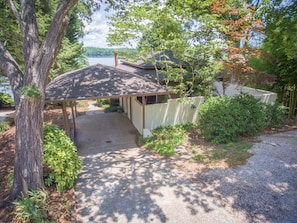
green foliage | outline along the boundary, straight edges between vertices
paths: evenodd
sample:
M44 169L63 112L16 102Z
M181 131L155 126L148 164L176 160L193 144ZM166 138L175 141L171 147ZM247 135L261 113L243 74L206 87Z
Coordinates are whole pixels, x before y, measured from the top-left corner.
M165 3L160 7L159 2L150 1L137 4L128 3L123 7L124 9L113 16L110 21L111 27L108 40L111 44L117 45L138 43L136 59L142 59L156 68L163 68L161 69L156 69L157 80L166 84L174 94L180 94L181 96L210 94L211 90L211 85L215 77L216 70L218 69L218 62L222 56L222 49L223 45L219 38L219 31L222 27L217 20L217 16L210 13L210 7L214 0L200 1L191 1L169 1ZM172 56L165 53L171 52Z
M111 112L115 112L118 111L118 106L108 106L106 109Z
M183 124L185 125L166 126L162 126L157 128L152 131L153 137L141 138L141 140L145 145L147 148L152 149L158 152L167 156L170 156L175 154L175 147L178 145L182 144L185 138L185 133L197 127L196 125L192 124Z
M282 105L280 103L277 103L273 104L266 104L264 105L265 109L266 119L266 126L271 127L279 127L281 123L283 123L286 118L286 108Z
M201 154L195 154L193 158L192 159L196 161L202 161L204 158L205 157Z
M13 186L14 171L12 171L14 170L10 171L6 177L5 177L7 181L7 187L10 188Z
M220 146L220 148L213 150L211 155L212 157L212 161L225 161L229 166L230 167L234 167L245 164L246 163L248 158L252 156L248 151L253 145L253 143L245 141L242 141L235 144L231 143L232 144L227 144Z
M9 107L14 105L14 102L10 95L6 93L0 92L0 108L5 107Z
M110 105L110 99L106 98L102 98L104 99L97 99L97 105L98 107L102 107L106 105Z
M70 71L81 68L84 66L88 65L87 59L83 54L83 47L82 43L76 42L70 42L69 38L64 38L62 42L61 50L60 51L54 63L53 62L52 68L49 75L50 80L51 80L60 75L69 71Z
M65 36L63 40L61 49L52 66L50 73L50 80L57 76L68 71L80 68L85 65L87 65L86 60L84 60L83 51L83 45L81 44L79 39L83 36L83 34L84 20L89 20L92 13L92 7L97 4L93 1L79 1L71 11L70 16L70 22ZM24 59L22 53L22 38L19 24L11 10L7 1L0 1L0 40L11 54L22 69L24 68ZM43 41L48 30L50 24L56 11L58 5L58 1L54 0L43 1L37 0L34 2L38 26L39 42ZM14 2L17 8L21 7L18 2Z
M203 135L206 139L211 141L215 143L226 143L233 142L237 140L239 136L250 135L255 135L259 131L265 129L265 113L263 108L263 104L257 99L250 95L242 94L233 98L222 96L224 97L211 97L204 103L199 107L199 126Z
M16 205L16 211L15 213L18 218L24 222L28 221L29 220L33 221L35 223L41 223L46 222L47 216L47 197L46 193L41 190L29 190L21 197L19 201L15 202L12 203Z
M296 36L297 28L297 1L289 1L285 3L282 1L273 1L268 3L268 6L263 3L267 10L264 13L266 22L265 31L265 38L263 46L263 49L274 57L274 62L269 64L277 78L274 88L277 92L280 99L289 109L289 118L296 116L297 96L297 92L296 88L297 84L297 34Z
M10 127L9 123L7 121L3 121L1 122L0 123L0 134L1 134L5 131L9 129Z
M41 97L41 93L39 89L38 89L34 83L32 83L28 86L26 86L22 87L22 93L26 96L30 98L39 98Z
M77 177L78 171L82 168L82 163L77 154L76 148L73 142L66 136L65 132L61 130L55 125L50 125L46 124L44 128L44 158L45 164L49 167L51 171L47 177L46 175L45 183L50 186L53 182L56 183L57 190L60 192L65 189L73 187L74 181Z

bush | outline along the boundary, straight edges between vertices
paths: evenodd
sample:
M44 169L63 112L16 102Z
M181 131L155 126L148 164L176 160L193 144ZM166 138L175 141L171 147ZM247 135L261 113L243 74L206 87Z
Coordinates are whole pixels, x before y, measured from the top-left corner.
M38 222L44 222L47 218L47 195L41 190L30 190L32 191L27 191L20 199L19 201L15 202L12 203L16 205L16 210L15 214L22 222L26 222L30 220L37 223Z
M265 105L266 123L267 127L279 127L282 122L286 119L286 110L284 106L278 103L274 103L276 104L267 104Z
M104 98L102 99L97 99L97 106L99 107L103 107L107 105L110 105L110 99L108 98Z
M5 131L9 129L10 127L9 123L7 121L3 121L1 122L0 123L0 134L1 134Z
M45 182L49 187L54 181L59 192L67 188L73 187L74 181L77 177L78 171L82 168L82 163L77 154L76 148L73 142L67 136L64 131L60 129L55 125L50 125L46 124L44 128L44 157L45 165L50 168L50 172L46 178Z
M259 131L265 129L265 113L263 108L263 104L257 99L250 95L245 94L241 94L233 98L229 97L211 97L204 103L199 107L199 126L203 135L206 139L211 141L215 143L226 143L233 142L237 140L239 136L250 135L255 135Z
M0 108L6 107L10 107L14 105L14 102L10 95L6 93L0 92Z

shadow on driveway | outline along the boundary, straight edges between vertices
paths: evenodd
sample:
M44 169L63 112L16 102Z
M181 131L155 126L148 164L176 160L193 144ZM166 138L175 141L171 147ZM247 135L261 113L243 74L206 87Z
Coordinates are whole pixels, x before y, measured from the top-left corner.
M254 155L249 159L247 164L235 169L218 169L202 172L195 175L184 172L176 168L170 158L160 158L137 146L138 136L137 132L130 122L123 114L115 113L109 113L90 116L82 116L77 119L78 130L77 135L78 152L84 163L75 187L77 199L77 214L78 222L138 222L167 222L171 223L196 222L226 223L283 222L293 223L297 221L297 131L295 131L260 137L261 142L255 144L251 151Z
M121 114L117 113L109 113L91 117L83 116L77 120L78 129L77 137L80 157L83 161L83 168L76 183L77 207L78 222L195 222L209 222L211 212L211 222L238 222L222 207L217 206L212 200L204 195L194 184L182 177L178 172L173 170L166 161L166 159L157 158L149 152L137 147L137 136L136 131L128 119ZM100 131L95 134L96 128Z

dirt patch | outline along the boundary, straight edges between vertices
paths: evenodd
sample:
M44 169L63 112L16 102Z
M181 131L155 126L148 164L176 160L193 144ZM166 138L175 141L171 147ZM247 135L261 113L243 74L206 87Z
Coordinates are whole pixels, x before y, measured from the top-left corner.
M223 149L222 145L215 145L205 140L202 135L199 129L195 129L187 134L187 137L183 145L182 145L184 153L180 153L180 156L168 157L167 159L173 168L176 168L186 173L190 177L200 172L205 171L212 169L221 169L234 168L238 166L237 162L234 162L234 160L227 159L223 160L215 160L212 154L217 154L223 152L224 147ZM268 128L263 131L258 135L268 134L266 135L289 131L297 129L297 119L290 119L292 120L287 120L278 128ZM248 143L260 142L257 136L254 137L245 137L241 138L240 143L244 141ZM248 152L240 154L243 156L242 159L246 160L253 155ZM236 143L231 147L236 148ZM194 158L197 157L197 160ZM201 159L198 158L201 157Z

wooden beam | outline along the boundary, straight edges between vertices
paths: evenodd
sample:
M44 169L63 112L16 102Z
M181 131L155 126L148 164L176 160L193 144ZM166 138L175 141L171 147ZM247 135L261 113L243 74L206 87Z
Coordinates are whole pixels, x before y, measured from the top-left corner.
M76 126L76 113L74 111L73 105L73 101L71 101L71 109L72 113L73 127L74 134L75 136ZM74 103L75 105L75 100Z
M132 115L132 97L129 97L129 111L130 119L132 122L133 124Z
M146 106L145 96L142 96L142 129L145 129L145 104Z
M69 122L66 108L66 104L64 100L62 103L63 118L64 120L64 126L67 136L70 137L70 133Z

